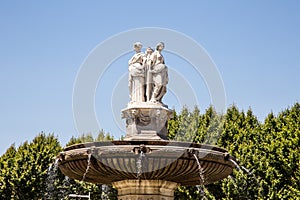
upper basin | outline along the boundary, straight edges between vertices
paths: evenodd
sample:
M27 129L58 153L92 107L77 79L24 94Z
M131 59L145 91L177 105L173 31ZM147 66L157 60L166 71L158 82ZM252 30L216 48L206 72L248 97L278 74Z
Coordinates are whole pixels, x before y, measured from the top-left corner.
M192 185L200 185L200 172L195 155L198 159L201 167L201 172L204 178L204 184L209 184L225 178L233 172L234 164L229 160L234 158L230 156L226 150L222 148L210 145L183 142L165 141L123 141L101 142L84 143L70 146L64 149L58 157L60 170L66 175L73 179L82 180L93 183L110 184L117 181L132 179L159 180L163 180L175 182L185 186Z

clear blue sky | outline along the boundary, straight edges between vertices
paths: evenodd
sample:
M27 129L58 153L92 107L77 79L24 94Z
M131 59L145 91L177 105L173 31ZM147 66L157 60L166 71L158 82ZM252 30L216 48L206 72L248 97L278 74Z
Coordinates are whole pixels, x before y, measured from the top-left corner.
M226 91L228 106L234 103L241 109L247 110L250 106L261 121L271 111L277 113L300 100L300 22L299 1L192 1L177 3L173 1L152 1L11 1L0 1L0 135L0 154L4 153L6 149L13 143L18 145L26 140L32 140L34 136L40 132L53 133L58 136L63 145L67 142L72 135L77 135L73 120L72 107L72 97L73 85L80 66L91 50L98 44L113 35L129 29L145 27L161 27L176 30L190 36L205 48L216 64L222 77ZM103 122L103 128L113 133L117 139L120 134L111 122ZM202 112L209 103L200 105ZM98 118L104 115L108 118L106 114L98 113Z

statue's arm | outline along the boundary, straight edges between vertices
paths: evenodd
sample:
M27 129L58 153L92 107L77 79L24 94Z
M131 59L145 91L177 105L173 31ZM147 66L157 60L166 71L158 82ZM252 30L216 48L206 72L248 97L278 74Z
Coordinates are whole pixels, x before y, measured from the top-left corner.
M142 60L143 61L142 64L145 65L146 65L147 61L147 56L148 55L144 54Z
M151 66L153 66L155 63L157 59L157 56L155 52L151 54L150 58L151 62Z

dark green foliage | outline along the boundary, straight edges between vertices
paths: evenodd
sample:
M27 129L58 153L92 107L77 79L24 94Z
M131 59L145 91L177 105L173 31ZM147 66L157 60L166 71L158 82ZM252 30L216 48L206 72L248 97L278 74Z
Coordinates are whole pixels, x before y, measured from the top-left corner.
M109 133L105 133L105 132L102 128L98 133L97 137L95 139L91 133L83 134L78 137L76 137L72 136L70 140L66 145L66 146L70 146L74 144L84 143L89 142L97 142L110 141L114 140L114 137Z
M49 199L53 200L64 199L69 194L86 194L91 193L91 199L101 199L104 195L111 199L116 199L116 190L108 186L99 185L77 181L65 177L53 163L55 158L62 150L57 138L52 135L54 134L48 135L41 133L33 139L31 143L25 142L16 149L13 144L0 158L0 198L5 200L16 199L26 200L31 199ZM94 140L91 134L83 135L78 138L72 137L68 144L73 144L85 142L92 142ZM100 131L96 141L104 141L111 140L114 138L108 133L104 133L104 131Z
M169 124L169 133L172 133L172 138L183 141L192 141L199 143L205 143L214 144L226 148L228 152L240 161L240 165L250 170L249 174L241 169L241 171L235 170L230 177L219 182L206 186L206 193L207 199L295 199L300 198L300 104L296 103L294 106L280 113L276 116L272 113L269 114L263 124L259 122L250 109L246 113L238 110L236 106L229 107L225 115L217 114L212 107L208 108L204 114L194 114L200 111L196 108L192 113L185 109L172 120ZM197 187L180 187L176 192L176 199L195 199L199 198ZM197 121L198 127L193 126ZM190 135L194 135L192 140Z
M179 115L175 112L174 118L168 121L168 131L169 133L168 138L172 140L182 141L186 141L200 143L212 144L216 142L218 138L221 133L223 122L223 116L217 114L212 106L207 109L205 114L201 115L198 107L195 107L191 113L185 106Z

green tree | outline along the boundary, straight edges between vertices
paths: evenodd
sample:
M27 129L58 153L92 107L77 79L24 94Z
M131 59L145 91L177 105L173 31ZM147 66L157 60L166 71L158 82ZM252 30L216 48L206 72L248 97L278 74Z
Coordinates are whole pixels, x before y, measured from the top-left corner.
M299 189L300 187L300 155L300 105L297 103L290 108L279 113L277 117L272 113L268 115L263 123L259 122L257 118L249 108L247 112L241 111L234 105L230 107L224 115L218 114L212 108L208 108L205 113L197 116L198 122L198 128L193 142L206 143L213 143L217 140L217 145L226 148L240 163L240 171L235 169L230 177L216 183L206 186L205 192L208 199L297 199L300 195ZM171 126L169 122L169 131L172 135L179 134L175 139L186 140L190 140L191 134L191 125L196 119L192 117L194 112L183 109L173 120ZM199 198L199 191L194 187L180 187L176 192L176 199L195 199Z
M200 110L196 106L191 113L187 108L183 108L182 112L174 117L173 121L169 122L168 132L175 136L171 136L176 140L194 142L198 143L215 144L218 138L221 133L223 122L222 116L217 114L213 107L211 105L205 112L204 114L200 114ZM200 192L198 188L194 186L185 187L181 186L175 192L176 199L201 199ZM204 191L207 198L211 199L215 199L215 198L207 187ZM217 189L221 190L220 185Z
M111 134L110 136L110 133L104 133L106 132L102 129L101 129L98 134L97 138L94 140L97 142L110 141L114 140L114 138Z
M182 111L181 111L180 115L177 115L175 111L174 116L174 118L168 121L168 131L169 133L168 138L173 140L180 141L188 141L192 142L196 136L197 134L197 129L199 125L200 110L196 106L193 111L194 112L190 112L187 107L183 107Z
M3 175L1 179L1 199L39 199L43 198L45 191L46 186L47 170L54 157L61 151L61 147L57 139L52 134L47 136L43 133L38 134L31 143L25 142L16 149L15 149L14 145L9 148L4 155L1 156L1 174Z
M14 144L10 146L6 151L0 158L0 190L1 198L4 199L10 199L12 195L13 190L11 180L12 179L11 176L10 170L13 168L15 160L14 160L16 153L17 152Z

